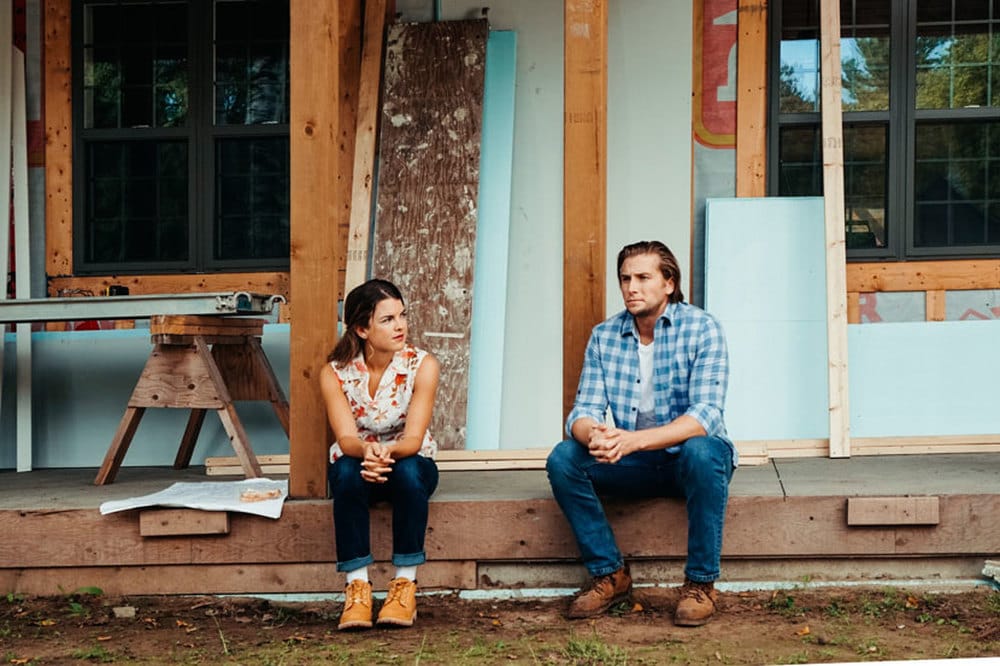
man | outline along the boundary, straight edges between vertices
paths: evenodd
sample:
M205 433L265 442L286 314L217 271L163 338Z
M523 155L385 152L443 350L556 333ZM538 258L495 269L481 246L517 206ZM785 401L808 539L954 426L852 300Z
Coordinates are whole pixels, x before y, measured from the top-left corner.
M566 429L571 438L559 443L548 457L546 468L554 496L570 524L592 581L573 599L567 614L571 618L593 617L630 596L632 581L603 509L599 494L636 498L665 496L686 498L688 522L688 547L685 578L674 620L680 626L699 626L713 617L717 595L713 583L719 576L723 525L730 481L737 458L723 424L723 408L728 379L728 355L722 328L710 314L683 301L679 265L669 248L656 240L624 246L616 261L625 310L596 326L589 340L574 407L567 418ZM608 407L613 418L613 425L604 424Z

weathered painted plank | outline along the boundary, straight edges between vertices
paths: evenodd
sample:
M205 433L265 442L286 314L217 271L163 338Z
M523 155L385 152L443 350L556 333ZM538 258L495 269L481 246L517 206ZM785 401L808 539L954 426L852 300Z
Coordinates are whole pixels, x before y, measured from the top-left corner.
M485 54L488 27L485 20L393 25L387 35L372 276L391 280L399 286L407 300L413 343L433 353L441 362L441 378L431 431L443 449L464 448L469 364Z

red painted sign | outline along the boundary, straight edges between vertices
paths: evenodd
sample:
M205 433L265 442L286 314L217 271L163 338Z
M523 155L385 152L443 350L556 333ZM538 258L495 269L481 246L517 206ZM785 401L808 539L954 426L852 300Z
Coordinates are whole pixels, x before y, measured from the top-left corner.
M737 88L736 83L737 49L737 0L704 0L695 6L696 31L694 37L694 128L695 138L704 145L719 148L735 146Z

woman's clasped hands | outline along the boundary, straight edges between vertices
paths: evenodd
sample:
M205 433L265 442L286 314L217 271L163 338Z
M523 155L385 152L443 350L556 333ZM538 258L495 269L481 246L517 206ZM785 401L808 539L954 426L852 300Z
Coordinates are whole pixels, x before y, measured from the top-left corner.
M389 452L389 447L382 443L374 442L366 444L364 456L361 464L362 468L361 475L365 481L373 483L383 483L387 481L387 476L392 470L393 460Z

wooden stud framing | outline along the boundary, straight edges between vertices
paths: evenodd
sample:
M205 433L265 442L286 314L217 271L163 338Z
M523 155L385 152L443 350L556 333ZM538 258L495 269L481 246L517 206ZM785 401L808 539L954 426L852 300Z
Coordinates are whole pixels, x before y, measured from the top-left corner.
M737 78L736 185L736 197L762 197L766 195L767 95L767 0L738 0Z
M1000 259L971 259L965 260L870 263L853 263L847 266L847 290L854 292L873 292L996 289L1000 288Z
M45 185L46 273L51 276L72 274L72 237L73 225L72 202L72 136L71 59L71 0L44 0L43 24L44 42L43 82L44 120L46 129L45 152Z
M945 321L945 292L942 290L930 290L925 293L925 321Z
M289 490L291 497L325 497L327 423L318 385L319 369L336 339L337 305L332 295L337 291L335 271L341 206L337 197L343 177L340 160L340 119L338 105L329 103L342 97L339 38L340 1L334 0L290 0L290 48L291 88L290 144L291 295L296 308L290 335L290 448L291 464Z
M381 71L386 15L386 0L367 0L365 4L365 17L356 127L349 230L344 291L345 295L356 286L365 281L368 262L368 250L371 227L371 214L378 125Z
M830 444L830 457L850 457L850 427L848 402L846 270L845 211L843 169L843 133L841 99L840 32L839 1L821 0L821 80L824 197L824 212L826 235L827 334L828 344L828 393Z
M587 341L592 327L605 317L606 190L607 32L607 0L564 0L564 171L563 224L564 228L563 299L563 406L565 415L572 408Z

